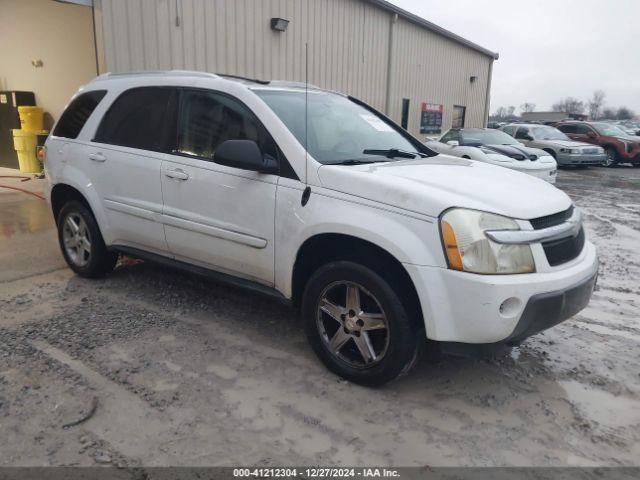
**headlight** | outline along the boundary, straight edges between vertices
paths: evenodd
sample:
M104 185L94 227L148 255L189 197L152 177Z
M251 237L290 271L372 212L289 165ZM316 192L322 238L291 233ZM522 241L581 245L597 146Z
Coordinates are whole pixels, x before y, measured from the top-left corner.
M488 230L519 230L520 228L514 220L503 216L479 211L456 208L446 212L440 219L440 228L442 240L448 262L449 268L462 271L483 274L511 274L535 272L535 266L531 250L529 245L504 245L496 243L489 239L484 232Z
M629 153L632 151L633 147L633 142L628 141L624 140L619 140L624 144L626 152Z

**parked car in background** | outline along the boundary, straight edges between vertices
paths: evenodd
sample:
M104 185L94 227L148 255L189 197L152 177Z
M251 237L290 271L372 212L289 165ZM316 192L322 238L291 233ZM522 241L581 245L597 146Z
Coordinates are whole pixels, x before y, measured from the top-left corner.
M500 128L501 130L510 135L520 142L530 147L539 148L545 151L551 155L556 159L558 166L565 166L570 165L577 166L600 165L606 163L606 155L604 149L589 143L573 141L565 134L554 127L543 125L519 124L512 124Z
M349 96L296 83L253 81L205 73L180 71L103 75L80 89L61 116L47 140L44 162L49 186L47 194L58 228L59 244L68 266L80 276L96 278L111 272L120 252L211 277L271 295L299 307L309 343L330 371L359 384L380 385L408 371L416 361L427 337L460 352L464 343L472 352L480 344L517 343L576 314L587 305L596 281L598 264L595 246L586 240L581 214L564 192L546 183L493 165L437 154L372 107ZM493 144L512 137L494 130ZM468 137L480 142L483 129Z
M532 175L551 183L555 183L557 171L557 163L550 154L540 149L527 147L502 131L491 129L467 128L463 129L452 129L447 132L437 141L430 141L426 143L428 147L440 153L466 158L501 166Z
M631 163L635 167L640 166L640 137L627 134L617 126L609 123L599 122L568 121L559 123L555 126L560 130L574 140L601 146L605 151L607 157L604 165L609 166L613 166L619 163Z

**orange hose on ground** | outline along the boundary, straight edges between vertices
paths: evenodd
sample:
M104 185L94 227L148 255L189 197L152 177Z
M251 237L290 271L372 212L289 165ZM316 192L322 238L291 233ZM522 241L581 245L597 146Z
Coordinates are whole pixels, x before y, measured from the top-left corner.
M29 191L30 190L23 189L16 187L9 186L1 184L0 183L0 188L5 188L7 189L19 191L19 192L29 194L34 196L42 200L46 200L44 196L38 193Z

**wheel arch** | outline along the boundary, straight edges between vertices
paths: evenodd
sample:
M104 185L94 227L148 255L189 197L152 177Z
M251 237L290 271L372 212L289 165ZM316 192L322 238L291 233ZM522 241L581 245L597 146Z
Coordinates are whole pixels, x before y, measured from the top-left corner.
M58 183L51 188L51 207L54 218L56 221L61 210L66 203L73 200L78 201L92 211L91 206L86 198L79 190L72 186L65 183Z
M96 193L94 189L85 190L81 188L79 182L74 182L72 178L67 178L64 182L60 182L52 185L49 197L53 216L56 221L60 211L66 202L73 200L78 201L87 207L94 217L97 223L101 233L107 245L110 243L106 235L109 231L105 227L107 224L103 213L99 207L100 203Z
M313 273L319 268L327 263L340 260L353 261L368 267L394 285L398 294L407 308L408 313L424 325L419 297L414 284L409 274L400 261L387 250L365 239L352 235L340 233L320 233L307 238L302 244L298 250L292 272L292 301L294 305L299 306L307 283Z

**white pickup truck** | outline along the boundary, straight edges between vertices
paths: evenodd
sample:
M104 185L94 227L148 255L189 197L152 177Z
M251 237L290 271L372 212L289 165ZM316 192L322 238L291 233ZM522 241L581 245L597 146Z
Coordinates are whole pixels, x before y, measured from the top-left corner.
M45 166L50 185L48 196L57 223L61 250L69 266L81 276L99 277L113 269L119 254L130 255L204 274L278 297L298 307L311 346L327 367L348 380L367 385L380 385L409 370L428 337L457 352L480 345L514 344L573 315L587 305L596 279L598 262L594 246L585 239L580 213L566 194L549 184L521 173L472 160L436 154L379 112L352 97L306 85L248 80L195 72L170 71L103 75L81 88L68 105L46 143Z

